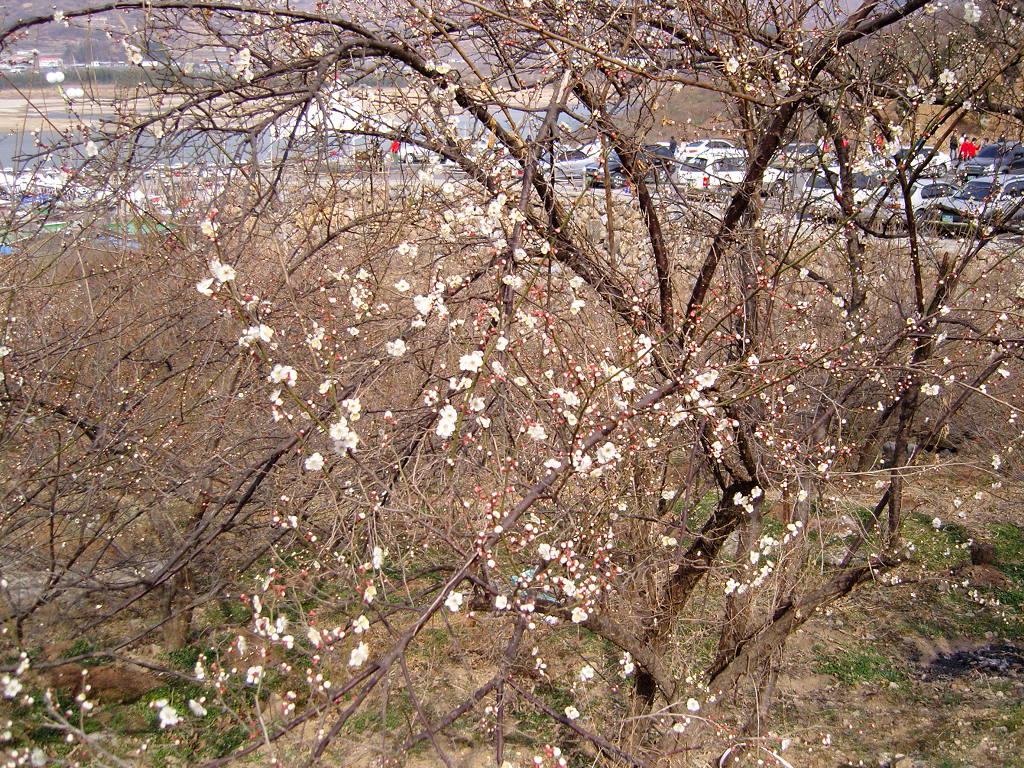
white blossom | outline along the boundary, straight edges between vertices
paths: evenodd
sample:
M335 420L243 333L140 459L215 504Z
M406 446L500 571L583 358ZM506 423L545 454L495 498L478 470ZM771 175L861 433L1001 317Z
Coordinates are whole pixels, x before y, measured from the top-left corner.
M234 280L236 276L236 272L234 268L229 265L221 263L215 260L211 264L211 271L214 277L219 284L229 282Z
M122 44L128 57L130 63L137 66L142 64L143 56L141 49L137 46L125 40Z
M596 457L599 464L605 464L618 458L619 454L618 450L614 443L608 441L599 447L596 453Z
M181 719L176 709L168 704L165 700L159 700L158 704L162 703L158 710L159 727L162 729L172 727L180 723Z
M483 365L483 353L478 350L467 354L462 355L459 361L459 366L460 370L475 373L479 371Z
M356 647L352 649L348 663L348 666L355 668L361 667L367 660L369 655L369 645L365 642L360 642Z
M696 383L699 389L703 389L713 386L717 381L719 374L717 370L712 369L699 374L696 378Z
M444 604L447 609L451 612L454 613L459 611L463 603L464 598L461 592L453 591L447 597Z
M314 472L322 470L325 464L324 457L319 452L315 452L307 457L304 463L304 467L307 471Z
M16 697L21 691L23 686L20 680L15 677L4 675L0 680L3 686L3 694L5 698L12 699Z
M268 377L268 381L275 384L285 383L290 387L294 387L297 379L297 372L292 366L276 364Z
M564 712L566 716L569 720L577 720L580 716L580 712L575 706L569 705L564 708Z
M443 439L448 439L454 434L458 415L457 410L448 403L439 411L439 420L435 428L435 433Z
M257 341L262 341L267 344L272 340L274 333L273 328L264 324L247 327L238 341L239 346L244 347L248 347Z
M387 342L385 346L388 355L397 358L403 356L407 350L407 345L403 338L398 338L394 340Z
M249 82L254 78L254 74L251 62L251 52L248 47L238 50L231 58L232 72L234 76Z
M414 297L413 302L415 308L419 314L425 316L429 314L433 305L433 298L430 296L418 295Z
M188 706L191 712L197 717L205 717L207 714L207 710L200 701L193 699L188 699Z
M624 678L632 674L635 670L635 664L630 653L625 651L622 658L619 662L621 668L620 672L620 676Z
M373 568L377 570L381 569L388 554L388 551L379 546L375 546L372 551L371 564Z
M342 453L356 449L360 439L358 434L350 428L345 417L339 417L339 421L331 424L328 430L329 435L333 441L335 449Z

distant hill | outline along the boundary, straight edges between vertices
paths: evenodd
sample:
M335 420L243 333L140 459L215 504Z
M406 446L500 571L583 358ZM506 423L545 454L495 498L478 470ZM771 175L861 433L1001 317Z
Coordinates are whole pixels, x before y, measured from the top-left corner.
M0 18L5 25L22 18L49 14L53 12L54 7L65 11L82 7L83 3L72 0L8 0L0 6Z

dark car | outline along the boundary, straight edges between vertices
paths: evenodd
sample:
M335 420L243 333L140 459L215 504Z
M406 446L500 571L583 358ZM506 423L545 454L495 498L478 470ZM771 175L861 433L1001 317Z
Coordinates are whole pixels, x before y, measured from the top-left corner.
M981 148L974 157L961 164L960 172L967 177L990 176L1024 172L1024 144L1014 143L997 143L988 144Z
M678 163L673 152L670 147L659 144L653 144L644 146L643 159L646 164L652 167L669 173L673 172Z
M645 166L644 181L656 183L672 173L676 162L668 148L657 145L651 145L644 148L644 152L638 158ZM610 188L620 188L625 186L629 183L629 179L617 154L613 152L609 156L607 163L588 171L586 181L588 186L599 188L603 188L607 181ZM655 154L655 149L664 151Z
M966 183L962 189L954 195L938 199L926 212L926 224L942 231L967 232L983 226L999 230L1021 231L1024 220L1024 177L998 179L992 176L975 178Z

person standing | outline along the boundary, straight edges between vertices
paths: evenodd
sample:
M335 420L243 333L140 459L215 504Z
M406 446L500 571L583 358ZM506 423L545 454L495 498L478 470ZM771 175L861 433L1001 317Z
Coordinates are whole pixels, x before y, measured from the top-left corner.
M676 137L672 136L670 140L669 147L670 152L673 157L675 157L676 152L678 148L678 142Z
M959 160L959 146L955 134L950 134L949 141L949 153L951 162L955 162Z

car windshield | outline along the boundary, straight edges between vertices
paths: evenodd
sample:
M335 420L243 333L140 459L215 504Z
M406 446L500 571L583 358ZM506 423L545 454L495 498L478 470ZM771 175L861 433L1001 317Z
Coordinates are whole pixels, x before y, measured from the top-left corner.
M994 195L998 190L998 185L991 182L972 181L966 184L955 196L958 199L981 201Z
M580 150L572 150L558 153L556 156L556 161L560 162L567 161L578 160L587 158L587 154Z
M1002 154L1002 147L997 144L988 144L979 150L975 156L975 159L992 159Z
M745 161L741 159L727 159L719 162L717 167L719 171L726 171L730 172L737 171L745 171Z
M706 142L702 141L698 141L696 142L692 142L687 145L687 149L699 149L704 147Z
M674 156L670 148L659 145L651 145L645 147L645 150L652 155L657 157L670 158Z
M897 161L902 160L912 153L915 158L924 158L930 156L934 149L933 147L928 146L924 146L912 151L910 148L903 148L896 152L894 157Z
M815 175L811 186L816 189L832 189L838 186L837 180L830 174L818 174Z
M859 173L854 173L852 179L854 188L859 189L876 189L882 185L881 179L879 177L867 174Z
M681 166L683 171L691 170L702 171L706 166L708 161L704 158L693 158L685 161Z

